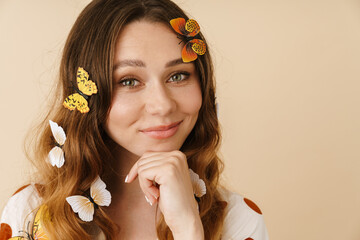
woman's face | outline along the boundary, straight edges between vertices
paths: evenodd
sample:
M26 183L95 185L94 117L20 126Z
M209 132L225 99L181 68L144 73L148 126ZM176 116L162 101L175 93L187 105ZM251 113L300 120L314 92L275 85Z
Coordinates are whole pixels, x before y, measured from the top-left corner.
M194 63L182 63L181 52L183 46L174 31L164 24L144 21L135 21L125 27L117 40L114 61L114 70L113 74L114 92L111 108L105 126L108 135L119 145L129 151L139 156L148 151L170 151L179 149L195 125L202 102L199 78Z

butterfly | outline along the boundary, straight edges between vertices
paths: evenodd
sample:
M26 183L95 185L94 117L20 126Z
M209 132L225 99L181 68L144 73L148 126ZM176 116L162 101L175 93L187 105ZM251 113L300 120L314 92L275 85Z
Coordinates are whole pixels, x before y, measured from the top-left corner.
M62 147L65 143L66 137L65 133L62 127L58 126L58 124L50 120L49 121L49 122L53 136L56 142L56 146L54 146L51 150L48 155L48 159L52 166L57 166L58 168L62 167L65 161L64 154Z
M27 236L26 237L22 236L17 236L7 239L10 240L22 240L26 239L31 240L49 240L49 239L45 233L42 226L42 219L49 219L49 216L47 211L47 207L44 205L42 205L36 213L32 228L31 234L28 232L22 231L20 232L24 232Z
M183 62L189 62L193 61L197 59L198 55L202 55L205 54L206 50L206 45L202 40L198 39L194 39L194 38L200 31L200 27L196 20L190 19L186 21L184 18L177 18L171 20L170 23L173 29L178 33L184 36L188 40L189 40L185 45L182 50L182 56Z
M73 211L78 214L80 219L84 221L89 222L93 220L94 211L97 206L109 206L111 202L111 195L109 191L105 189L107 185L101 180L99 175L96 180L91 184L90 191L90 197L86 197L79 195L71 196L66 198L66 200L70 205Z
M63 103L64 107L68 108L70 110L74 110L75 108L82 113L86 113L89 112L88 101L87 103L88 96L90 96L97 93L97 87L95 83L93 81L89 80L89 75L83 68L79 67L77 71L77 84L78 88L77 93L72 94L65 99Z
M194 194L197 198L199 198L206 194L206 187L205 182L201 179L200 179L198 174L193 171L193 170L189 168L189 172L191 181L192 183Z

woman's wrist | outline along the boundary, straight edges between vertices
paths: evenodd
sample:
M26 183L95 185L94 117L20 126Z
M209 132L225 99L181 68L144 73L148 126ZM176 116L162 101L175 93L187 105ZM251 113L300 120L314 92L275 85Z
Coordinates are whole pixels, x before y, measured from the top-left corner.
M190 240L203 240L204 238L204 231L203 226L199 215L198 218L194 219L191 221L187 221L187 225L188 226L184 227L184 230L180 232L173 232L174 239L177 240L181 240L185 239Z

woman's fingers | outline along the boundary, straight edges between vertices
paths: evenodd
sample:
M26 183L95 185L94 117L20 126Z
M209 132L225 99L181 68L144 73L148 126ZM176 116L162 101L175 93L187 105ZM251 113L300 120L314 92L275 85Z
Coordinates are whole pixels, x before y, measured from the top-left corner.
M174 181L177 181L175 176L178 176L179 171L177 169L172 163L167 162L155 161L157 162L152 162L148 164L140 166L138 169L138 173L139 183L142 190L148 198L148 199L152 203L156 202L160 196L160 186L164 187L168 185L174 185ZM167 175L172 177L171 178L167 177L165 178L163 177Z
M131 183L137 176L139 167L153 161L159 160L161 160L155 157L153 157L162 153L156 152L147 152L142 155L142 156L132 167L129 172L129 173L126 177L125 182L127 183Z
M147 178L148 177L142 176L140 173L139 177L139 181L140 187L144 193L148 198L148 200L152 203L156 202L160 195L160 191L158 187L154 181Z
M158 199L159 198L160 192L157 186L153 185L152 181L150 181L146 179L141 179L139 178L140 187L144 193L145 197L145 198L150 205L153 205Z
M164 216L165 221L170 228L176 232L181 232L186 231L190 223L194 222L194 220L201 222L196 201L193 194L193 189L189 173L186 155L179 151L173 151L169 152L150 152L143 154L139 160L134 164L130 170L127 178L127 182L131 182L138 177L139 185L145 196L146 201L151 205L157 202L160 210Z
M155 181L156 175L157 170L156 169L160 167L164 164L161 157L161 153L151 152L146 154L145 154L133 165L128 174L126 178L126 182L129 183L133 181L139 176L139 183L142 190L144 192L146 201L151 205L156 202L160 195L159 187ZM144 171L151 168L153 169L144 173Z
M127 183L130 183L137 177L138 173L138 166L137 161L132 167L129 172L125 179L126 184Z
M126 183L130 183L131 182L138 176L139 176L139 181L140 187L144 193L146 201L151 205L152 205L156 202L160 195L160 192L154 181L153 182L152 177L146 176L148 177L140 176L138 174L139 165L136 163L131 169L127 177L126 178Z
M146 199L148 200L152 203L156 202L159 197L160 197L160 193L159 186L157 182L161 183L161 178L164 174L168 173L169 165L172 165L167 162L159 161L153 161L136 168L138 169L138 173L139 183L142 190L148 198Z
M146 200L152 205L157 201L160 196L160 191L159 187L162 186L162 188L171 189L172 194L167 190L163 193L169 198L176 198L181 197L179 194L183 195L185 190L183 187L179 188L179 184L183 185L185 180L188 175L188 169L186 157L181 151L174 151L172 152L150 152L143 154L141 158L132 166L126 179L127 184L131 182L138 177L140 186L145 195Z

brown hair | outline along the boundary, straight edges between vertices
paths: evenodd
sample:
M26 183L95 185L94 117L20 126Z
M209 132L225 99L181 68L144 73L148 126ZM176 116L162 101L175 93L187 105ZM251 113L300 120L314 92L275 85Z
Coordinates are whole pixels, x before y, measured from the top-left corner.
M110 173L109 162L112 157L108 142L108 138L102 126L105 122L112 99L113 84L112 75L115 44L119 34L125 25L131 22L143 19L147 21L164 23L170 27L169 21L174 18L182 17L188 19L184 12L175 4L169 0L94 0L84 9L76 21L68 37L63 53L60 69L57 97L51 110L39 128L40 133L35 141L35 146L30 149L33 153L32 160L38 170L39 178L43 184L43 199L48 208L52 221L43 223L51 239L91 239L90 229L96 224L102 231L107 239L115 239L118 232L118 228L100 207L95 212L93 223L85 223L78 219L65 200L69 195L80 194L87 190L98 175L102 177ZM217 154L220 142L220 134L215 105L215 83L213 73L212 61L208 50L203 56L199 56L195 63L200 78L203 102L201 107L196 125L185 141L181 149L186 155L188 159L188 165L205 181L207 188L207 194L202 197L199 203L200 214L204 228L205 239L220 239L224 217L225 203L218 192L219 178L223 165ZM89 102L90 112L83 114L77 111L70 111L62 106L63 100L69 95L73 93L76 85L76 73L78 67L82 67L90 73L91 80L95 82L98 88L98 93L90 97ZM63 127L67 135L67 139L63 147L65 154L66 162L62 168L52 167L47 161L47 154L54 145L51 132L48 123L49 118ZM173 239L171 232L162 218L157 225L157 232L159 239ZM202 34L198 37L206 42Z

